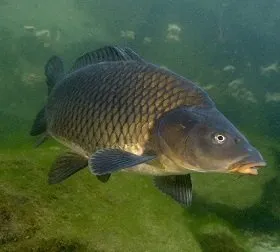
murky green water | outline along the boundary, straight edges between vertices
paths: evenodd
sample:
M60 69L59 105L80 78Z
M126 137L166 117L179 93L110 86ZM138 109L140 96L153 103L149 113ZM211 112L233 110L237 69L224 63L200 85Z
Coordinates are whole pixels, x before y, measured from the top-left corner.
M207 0L195 1L188 0L172 1L163 0L151 1L122 0L92 1L67 0L48 1L38 0L34 1L0 0L0 251L161 251L244 252L280 251L280 180L279 176L280 162L280 68L278 64L280 48L280 2L276 0L266 1L237 1ZM130 174L115 174L108 184L101 184L86 169L61 184L52 186L47 184L47 174L52 161L65 148L54 141L48 141L38 149L33 149L34 139L29 136L29 131L36 113L43 105L47 93L44 74L44 65L47 59L54 54L62 56L68 66L81 54L109 44L130 46L147 60L166 67L198 83L212 96L218 107L248 138L262 153L269 165L256 176L242 176L219 174L197 174L193 175L194 195L192 207L186 210L156 190L149 177Z

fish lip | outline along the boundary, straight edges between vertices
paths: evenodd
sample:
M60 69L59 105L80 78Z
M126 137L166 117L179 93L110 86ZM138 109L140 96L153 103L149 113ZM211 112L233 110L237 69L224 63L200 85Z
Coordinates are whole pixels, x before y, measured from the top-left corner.
M236 172L245 174L258 175L258 169L267 165L267 163L263 160L261 161L259 161L239 162L238 163L233 165L234 166L230 168L230 172Z

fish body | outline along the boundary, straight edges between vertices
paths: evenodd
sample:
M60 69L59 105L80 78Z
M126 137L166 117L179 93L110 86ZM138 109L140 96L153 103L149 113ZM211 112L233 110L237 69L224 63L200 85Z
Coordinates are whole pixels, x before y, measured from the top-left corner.
M191 189L190 172L228 172L232 171L253 174L257 173L255 167L266 165L261 155L216 107L208 94L191 81L171 71L147 62L129 48L105 47L84 55L77 59L70 71L65 74L62 61L56 56L52 57L46 65L45 72L49 89L49 95L45 106L38 114L31 131L31 135L45 134L52 137L74 151L57 158L49 174L49 183L58 183L87 166L96 177L103 182L108 181L111 173L118 171L136 172L155 176L154 181L156 186L162 191L181 203L187 205L191 203Z
M46 107L47 132L52 136L69 147L74 149L87 158L98 149L116 148L139 155L153 148L151 140L155 123L163 114L175 108L188 105L210 107L212 103L207 94L188 81L170 72L157 67L151 64L145 64L134 61L124 61L122 62L104 62L84 67L67 75L50 94ZM137 169L129 169L134 172Z

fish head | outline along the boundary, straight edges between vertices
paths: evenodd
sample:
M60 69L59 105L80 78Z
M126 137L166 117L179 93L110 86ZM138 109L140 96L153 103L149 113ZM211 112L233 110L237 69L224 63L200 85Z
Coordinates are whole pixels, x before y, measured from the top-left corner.
M243 134L218 110L214 107L209 108L187 107L181 107L171 111L159 118L156 130L158 151L174 163L182 170L188 171L205 172L215 172L226 173L235 172L256 175L258 174L257 168L267 164L258 150L252 146Z

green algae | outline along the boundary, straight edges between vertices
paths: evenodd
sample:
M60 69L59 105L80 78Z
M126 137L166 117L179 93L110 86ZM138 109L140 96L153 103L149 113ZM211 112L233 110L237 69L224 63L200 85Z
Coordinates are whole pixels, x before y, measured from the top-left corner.
M5 207L3 217L8 212L16 216L24 222L18 223L10 218L10 221L22 227L21 232L12 232L10 237L2 246L12 249L17 249L18 243L22 247L34 246L44 238L50 239L56 236L85 243L86 252L94 248L98 251L152 251L155 245L160 251L179 251L183 247L187 247L195 251L200 251L198 245L185 225L180 224L181 214L181 208L164 197L157 199L158 193L147 179L143 177L118 175L114 176L110 184L104 185L98 182L88 171L84 171L62 184L55 186L49 186L46 182L46 177L51 158L57 151L44 146L41 150L28 149L15 151L13 155L21 157L15 161L6 152L1 162L1 174L0 178L1 186L6 193L5 201L1 201ZM27 203L20 205L13 204L13 199L12 195L19 195L26 198ZM36 223L36 231L32 237L28 230L30 223ZM162 209L166 200L171 204ZM24 212L18 214L17 208ZM26 236L30 237L27 241L23 240ZM35 245L29 243L31 238ZM133 193L129 188L133 187ZM179 243L177 237L181 237ZM169 228L165 229L167 224ZM12 241L15 236L16 240Z
M126 174L115 174L106 185L101 183L86 170L79 172L61 184L52 186L47 184L47 173L52 161L65 148L50 140L35 150L30 143L20 148L0 148L0 183L1 187L0 215L1 227L0 232L1 248L5 251L45 251L50 248L54 251L130 251L182 251L182 247L189 251L225 251L249 251L247 245L247 236L241 233L249 230L261 234L268 234L279 227L278 222L280 217L278 214L279 202L275 201L276 194L268 193L277 189L279 184L272 175L261 179L256 178L252 183L242 180L236 185L233 176L217 177L212 178L205 175L194 176L194 199L193 206L187 210L182 208L173 201L155 189L149 177ZM250 199L250 195L255 193L250 188L257 180L258 188L267 185L268 189L260 189L259 196ZM229 202L225 196L232 194L233 187L239 187L238 195L233 195ZM213 185L210 191L202 188L205 183ZM233 184L227 189L223 183ZM240 200L242 190L246 192ZM269 229L265 228L269 222ZM246 198L250 202L246 204Z

